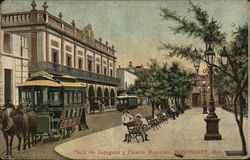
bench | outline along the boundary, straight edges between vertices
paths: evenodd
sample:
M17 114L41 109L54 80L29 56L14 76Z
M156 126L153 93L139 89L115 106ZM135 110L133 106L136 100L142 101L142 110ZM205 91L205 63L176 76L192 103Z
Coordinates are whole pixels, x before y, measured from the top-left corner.
M143 137L142 136L142 129L140 127L142 126L137 126L139 125L135 122L137 121L130 121L132 122L125 123L123 124L127 127L128 131L128 137L127 141L128 143L131 142L132 139L136 139L139 144L139 139L138 141L137 137L140 136L142 137L142 141L144 141Z
M150 116L144 118L147 120L148 124L150 127L151 129L152 127L155 131L155 128L159 129L157 128L160 127L160 121L157 117L156 120L154 117Z

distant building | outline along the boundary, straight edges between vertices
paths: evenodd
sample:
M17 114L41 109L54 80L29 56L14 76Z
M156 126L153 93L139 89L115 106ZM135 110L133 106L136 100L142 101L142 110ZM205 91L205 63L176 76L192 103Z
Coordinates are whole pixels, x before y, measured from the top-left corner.
M135 74L136 75L137 75L146 70L148 69L146 68L144 68L142 64L138 66L133 66L132 61L130 61L128 67L126 69L131 72Z
M87 25L83 30L77 28L73 19L71 25L63 20L63 15L61 11L57 17L48 13L46 9L48 8L46 2L42 5L43 9L38 11L36 8L36 4L33 0L31 4L32 10L28 11L12 13L2 13L1 22L1 26L5 33L11 35L14 33L24 37L27 39L27 45L29 49L29 74L39 71L44 71L53 75L67 75L75 77L80 81L87 84L87 89L86 96L90 102L91 106L98 99L105 101L106 108L113 107L115 103L116 88L119 84L119 80L116 76L116 59L114 45L110 46L108 42L103 43L101 38L97 39L94 38L94 34L91 24Z
M5 104L8 99L12 100L13 104L17 105L19 100L18 98L19 96L18 89L16 86L16 84L23 82L28 78L28 56L27 39L19 35L15 34L11 34L7 32L3 32L0 28L0 81L0 105L1 105Z
M121 93L123 93L127 91L135 82L135 81L137 78L137 76L133 73L132 72L127 70L127 69L122 68L118 68L117 71L117 77L120 78L120 84L117 89L118 95Z
M203 101L204 100L203 98L204 96L202 95L205 95L205 100L207 107L209 106L210 94L210 88L209 77L206 75L200 75L196 77L196 86L194 86L192 91L191 91L187 100L186 101L187 104L192 107L202 107ZM220 99L215 89L213 87L214 91L213 93L215 104L216 105L218 105L221 100ZM205 88L203 88L203 83L205 83Z

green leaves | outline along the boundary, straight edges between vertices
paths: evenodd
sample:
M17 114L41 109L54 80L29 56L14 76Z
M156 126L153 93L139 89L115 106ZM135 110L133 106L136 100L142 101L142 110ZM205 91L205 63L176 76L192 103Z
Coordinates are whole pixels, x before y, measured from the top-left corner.
M162 66L161 66L156 62L151 62L150 69L140 74L138 78L133 87L137 94L141 96L145 96L150 98L151 99L159 100L166 99L169 97L186 98L188 94L192 89L195 83L194 82L195 75L187 72L181 69L178 63L172 63L172 65L168 68L166 64Z
M224 42L226 38L226 34L225 33L220 31L222 26L219 22L213 19L214 18L210 19L208 14L206 10L202 9L201 7L190 2L190 7L188 10L189 12L193 12L194 15L193 20L189 20L188 18L179 16L176 11L172 11L167 8L163 7L164 8L160 8L161 12L162 19L167 21L171 20L177 23L178 27L169 27L174 33L175 34L185 34L194 38L198 38L204 42L205 42L206 46L209 45L215 46L220 44Z

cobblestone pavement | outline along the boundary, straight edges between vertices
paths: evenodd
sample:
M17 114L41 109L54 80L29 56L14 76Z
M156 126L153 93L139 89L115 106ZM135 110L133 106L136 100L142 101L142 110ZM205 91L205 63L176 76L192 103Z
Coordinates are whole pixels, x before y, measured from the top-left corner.
M183 155L183 159L235 159L242 158L239 156L227 156L224 151L237 151L241 150L241 142L236 122L233 114L219 108L215 111L220 119L220 128L219 129L222 136L222 140L209 141L205 141L204 137L206 125L204 119L206 115L202 114L202 108L194 108L196 109L189 110L179 116L176 120L172 120L167 124L163 124L162 127L156 130L150 130L148 131L150 141L137 143L135 140L130 143L122 142L124 134L123 126L122 125L108 129L92 134L75 139L59 145L55 148L56 152L57 152L65 157L75 159L98 159L96 158L105 159L140 159L144 158L149 159L180 159L174 154ZM247 122L245 118L244 126L246 132L247 129Z
M106 112L87 115L86 119L89 127L89 129L83 131L75 132L72 137L68 138L64 138L63 140L59 141L51 139L47 139L43 144L39 143L38 144L37 146L30 148L32 149L27 149L25 153L18 153L16 149L17 148L13 149L13 154L12 158L15 159L67 159L62 156L56 153L54 149L57 145L61 145L60 144L74 139L100 131L117 126L121 125L121 119L122 113L117 111L109 111L111 112ZM151 114L151 107L147 106L143 106L142 108L141 106L136 109L131 111L131 114L134 115L140 112L143 116L147 116ZM5 144L5 142L1 131L0 134L0 157L2 152L2 154L3 159L5 157L4 153L6 149ZM17 139L15 136L13 147L17 147Z

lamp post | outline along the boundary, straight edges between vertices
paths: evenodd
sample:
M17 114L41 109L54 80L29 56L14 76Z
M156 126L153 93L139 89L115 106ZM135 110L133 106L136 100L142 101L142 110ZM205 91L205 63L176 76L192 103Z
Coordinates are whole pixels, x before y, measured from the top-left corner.
M209 88L210 93L209 108L209 112L207 116L204 120L206 121L206 133L204 137L205 140L221 140L222 138L222 137L219 132L219 123L220 119L218 117L215 112L215 107L213 93L213 73L214 75L213 69L213 65L215 62L215 56L216 56L214 51L212 47L211 49L211 46L207 48L204 54L205 60L209 69L208 72L210 85ZM197 75L199 70L200 65L200 61L201 57L198 56L198 52L195 48L194 52L195 56L194 65L195 70L196 68ZM227 62L227 58L226 49L224 46L222 52L220 55L222 64L225 65ZM204 100L203 103L204 104L205 104ZM205 106L203 109L205 110Z
M213 65L215 61L215 53L213 49L214 48L209 47L205 52L205 57L207 64L209 68L209 73L208 71L209 76L210 86L210 93L209 108L209 112L206 118L205 117L206 124L207 122L206 133L204 139L207 140L221 140L222 138L222 137L219 132L219 123L220 119L218 117L215 112L215 107L213 93Z
M204 79L202 82L202 90L203 102L202 107L203 105L203 114L207 114L208 113L207 110L206 94L207 93L206 86L206 82Z
M203 76L199 75L200 61L199 54L196 48L195 48L194 52L193 50L195 57L195 58L193 62L193 64L197 74L197 76L201 77L203 79L202 83L205 82L206 84L205 78ZM200 90L201 88L199 87L200 92L202 95L202 100L203 98L202 102L203 112L201 113L206 114L207 114L206 98L204 95L205 93L202 92L206 89L203 89L203 85L200 86L202 86L202 90ZM202 71L205 73L205 70Z

